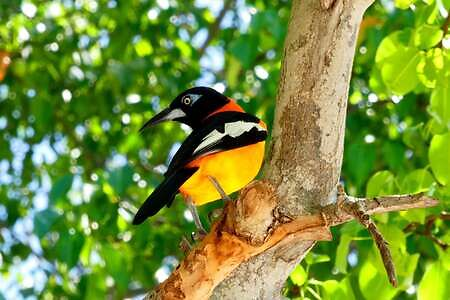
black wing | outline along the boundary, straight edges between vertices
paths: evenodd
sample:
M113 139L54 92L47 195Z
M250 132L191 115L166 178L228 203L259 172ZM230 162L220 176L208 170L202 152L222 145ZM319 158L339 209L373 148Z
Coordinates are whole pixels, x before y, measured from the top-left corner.
M267 131L259 124L260 120L256 117L246 113L238 112L224 112L213 116L210 119L203 127L192 132L183 143L173 158L165 175L166 177L171 175L174 171L179 170L198 157L222 151L234 149L252 144L265 140L267 137Z
M182 184L197 171L197 168L185 168L174 173L170 176L167 176L163 182L152 192L141 206L136 214L134 218L133 223L135 225L141 224L146 219L154 215L166 205L169 207Z

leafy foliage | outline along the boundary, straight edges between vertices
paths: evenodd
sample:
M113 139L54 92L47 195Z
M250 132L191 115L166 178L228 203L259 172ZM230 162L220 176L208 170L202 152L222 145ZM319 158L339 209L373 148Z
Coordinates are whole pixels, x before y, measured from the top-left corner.
M119 299L140 294L165 278L182 257L177 243L194 228L182 202L178 201L141 226L133 227L130 220L136 209L161 179L161 174L178 144L189 131L174 124L161 125L141 137L137 132L144 121L170 102L177 93L193 85L210 85L237 99L245 109L272 123L282 50L289 14L289 3L285 1L231 1L218 30L215 24L223 5L201 1L24 0L0 2L0 298L19 299L33 295L48 298L102 299L107 297ZM441 200L441 207L379 216L376 220L390 242L400 281L400 289L392 289L388 284L381 261L369 236L358 224L350 223L334 229L335 241L319 244L295 270L286 285L285 294L293 298L319 298L330 299L393 298L448 299L449 256L435 240L449 243L448 222L436 216L448 207L450 196L450 98L449 94L450 70L448 19L449 1L398 0L376 2L365 16L360 32L350 91L343 178L350 194L374 196L393 193L429 192ZM220 202L201 208L202 217Z

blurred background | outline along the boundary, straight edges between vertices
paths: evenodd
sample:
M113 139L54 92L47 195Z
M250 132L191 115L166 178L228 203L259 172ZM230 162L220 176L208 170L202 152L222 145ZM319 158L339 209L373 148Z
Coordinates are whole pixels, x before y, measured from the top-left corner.
M131 220L138 207L160 181L169 161L190 129L176 124L164 124L139 135L139 127L182 91L195 85L207 85L236 99L246 109L272 125L281 56L290 12L290 1L258 0L254 1L94 0L0 0L0 299L117 299L139 297L167 277L183 256L178 246L182 235L188 235L194 228L191 216L180 199L141 226L131 226ZM367 232L354 222L333 229L334 241L319 243L290 277L283 292L286 297L296 299L450 299L449 219L445 213L450 201L450 69L449 0L377 0L367 12L360 29L349 97L345 152L342 179L349 193L356 196L427 192L440 199L440 207L376 216L376 221L390 244L399 277L399 289L390 287L378 253ZM199 208L205 224L208 212L221 202Z

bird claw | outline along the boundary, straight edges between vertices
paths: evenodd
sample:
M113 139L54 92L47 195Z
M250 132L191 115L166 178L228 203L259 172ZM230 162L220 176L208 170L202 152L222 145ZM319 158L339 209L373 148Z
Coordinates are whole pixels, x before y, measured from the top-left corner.
M183 235L180 242L179 243L179 247L183 252L186 255L191 251L194 246L192 243L193 242L195 243L201 241L207 234L207 232L203 230L199 230L191 233L191 237L190 239Z
M215 209L208 213L208 219L210 223L211 221L211 223L217 219L221 216L223 212L223 208L218 208L216 209Z
M203 230L199 230L191 233L191 237L194 242L198 242L203 240L203 239L207 234L207 232Z
M191 250L193 246L192 245L186 237L186 236L183 235L181 240L179 244L179 248L182 250L185 255Z

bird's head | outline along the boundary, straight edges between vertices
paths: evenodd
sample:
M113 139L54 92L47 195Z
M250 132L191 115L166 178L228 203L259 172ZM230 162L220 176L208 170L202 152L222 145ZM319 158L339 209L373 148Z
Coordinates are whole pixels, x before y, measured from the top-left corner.
M227 97L211 88L205 87L195 87L185 91L180 94L171 102L170 106L163 110L145 123L140 130L141 132L146 128L165 121L177 121L185 124L193 128L199 127L201 123L207 116L229 103L230 101Z

